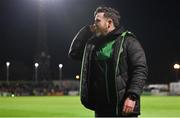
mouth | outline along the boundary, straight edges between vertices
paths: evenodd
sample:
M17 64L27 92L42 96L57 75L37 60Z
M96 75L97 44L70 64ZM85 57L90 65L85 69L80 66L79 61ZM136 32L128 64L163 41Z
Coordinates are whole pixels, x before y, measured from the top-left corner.
M102 33L101 32L98 28L97 30L96 28L95 33L97 37L101 36Z

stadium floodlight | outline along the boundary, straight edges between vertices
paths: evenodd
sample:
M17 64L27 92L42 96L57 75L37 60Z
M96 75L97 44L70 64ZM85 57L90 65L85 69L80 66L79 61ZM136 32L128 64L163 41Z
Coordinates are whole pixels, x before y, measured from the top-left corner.
M9 67L10 66L10 62L6 62L6 66Z
M8 85L9 83L9 70L10 62L6 62L7 71L6 72L6 79Z
M174 69L180 69L180 64L174 64Z
M38 0L41 2L46 2L51 0Z
M38 0L41 2L46 2L51 0Z
M63 66L63 64L59 64L59 68L62 68Z
M40 3L50 3L48 2L54 3L59 0L39 0Z
M40 65L37 63L34 64L36 68Z
M80 78L80 76L78 75L76 75L76 79L79 80Z

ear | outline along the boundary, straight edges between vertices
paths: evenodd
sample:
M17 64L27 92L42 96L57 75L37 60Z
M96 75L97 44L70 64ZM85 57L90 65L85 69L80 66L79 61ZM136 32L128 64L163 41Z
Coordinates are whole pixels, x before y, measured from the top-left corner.
M108 29L112 24L113 23L112 19L108 19Z

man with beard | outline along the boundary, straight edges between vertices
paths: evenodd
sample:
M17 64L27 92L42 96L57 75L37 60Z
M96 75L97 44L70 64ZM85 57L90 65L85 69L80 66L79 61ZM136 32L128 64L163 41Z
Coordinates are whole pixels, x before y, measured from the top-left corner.
M140 113L140 96L142 92L145 82L147 78L147 67L145 54L143 49L139 42L136 38L134 34L130 32L125 30L120 24L120 17L119 12L112 8L108 7L98 7L94 13L95 21L93 25L85 26L80 30L74 38L71 45L69 52L69 56L73 59L82 61L81 69L80 84L80 91L81 103L87 108L95 111L95 117L104 116L108 116L115 117L113 116L126 117L137 117Z

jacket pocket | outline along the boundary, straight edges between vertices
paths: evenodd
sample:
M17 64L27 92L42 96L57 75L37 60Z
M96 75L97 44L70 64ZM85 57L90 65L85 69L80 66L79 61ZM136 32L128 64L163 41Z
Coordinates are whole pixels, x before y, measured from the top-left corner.
M118 91L118 100L121 101L124 97L125 93L125 89L121 89L123 90Z
M117 90L119 91L126 88L126 83L124 79L123 79L121 75L118 75L116 78L116 83L117 81L116 85L117 83Z

